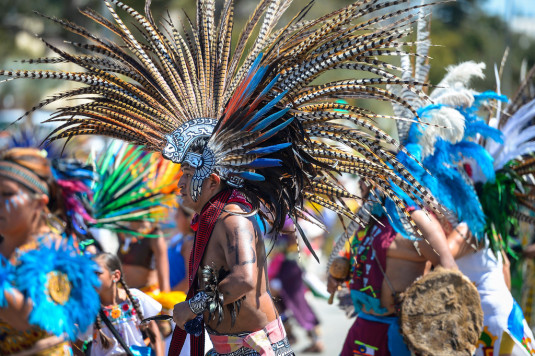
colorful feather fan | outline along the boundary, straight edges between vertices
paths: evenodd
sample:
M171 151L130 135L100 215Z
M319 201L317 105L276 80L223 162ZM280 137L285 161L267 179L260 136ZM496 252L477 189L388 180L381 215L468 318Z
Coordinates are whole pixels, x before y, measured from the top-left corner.
M457 142L452 142L442 138L437 138L433 147L434 153L423 159L423 165L433 176L432 180L426 178L426 175L422 171L422 184L426 184L437 199L449 210L453 213L457 220L466 222L474 235L479 240L484 236L486 221L484 212L477 195L472 178L465 171L465 164L471 162L481 170L489 181L494 181L494 171L492 167L493 160L486 150L475 141L475 135L485 135L485 137L494 137L497 141L500 137L499 132L488 127L474 115L481 103L488 100L488 96L484 95L480 98L476 93L474 97L473 106L469 108L457 107L457 111L465 118L465 131L462 139ZM422 146L415 146L416 150L423 150ZM413 152L416 156L418 152Z
M32 299L33 307L29 317L29 323L60 337L66 335L69 340L76 340L77 334L86 330L94 321L100 308L100 301L97 291L100 282L97 276L98 265L88 258L79 254L68 242L65 241L57 246L44 243L38 249L27 251L21 255L15 268L14 284L26 297Z
M84 164L76 159L56 159L52 160L52 172L55 180L61 191L63 211L59 212L62 218L66 221L69 232L74 232L79 238L84 238L87 233L87 226L96 222L88 210L87 202L91 197L92 193L90 187L98 178L92 166Z
M91 97L88 102L62 107L47 121L61 124L50 136L51 140L89 134L112 136L160 152L175 163L186 162L196 168L189 193L195 201L201 193L201 182L212 172L218 172L227 184L241 190L256 208L265 207L276 231L281 229L288 214L295 220L308 217L302 206L306 199L360 223L359 219L342 201L357 198L343 188L336 177L341 172L357 174L376 185L381 192L395 200L399 209L404 210L405 204L393 189L394 183L410 197L440 213L440 207L429 192L415 180L384 146L389 145L397 151L405 149L375 125L374 120L381 117L392 119L397 117L376 114L350 104L341 104L336 100L369 99L397 103L417 117L416 111L406 100L386 89L385 85L400 86L425 99L420 82L401 78L395 74L397 68L387 62L385 58L404 55L405 36L410 33L414 12L431 4L411 6L409 0L368 0L354 3L316 19L304 19L314 2L310 2L287 23L279 21L292 0L260 0L238 37L234 39L234 1L221 1L216 12L216 0L197 0L196 22L186 18L178 28L171 18L159 26L150 13L150 0L146 2L144 15L118 0L104 1L110 16L103 16L91 10L82 10L83 14L114 34L114 39L95 34L68 20L50 19L87 41L70 42L70 48L62 49L44 41L57 57L29 60L34 64L74 64L80 69L75 72L43 70L0 71L0 75L13 78L52 79L78 82L81 86L40 102L30 112L60 99ZM118 186L111 184L96 195L97 202L118 205ZM117 216L108 211L99 219L113 225L117 218L134 212L121 210ZM323 80L337 70L345 79L330 81ZM201 143L201 149L193 153L194 143Z
M89 226L108 229L117 232L126 232L132 235L150 237L157 237L132 230L127 226L128 222L148 220L153 221L166 217L167 210L176 204L174 194L179 175L179 167L171 162L163 162L163 158L144 152L143 147L113 142L98 159L95 163L98 178L91 187L92 197L89 201L91 216L95 219Z

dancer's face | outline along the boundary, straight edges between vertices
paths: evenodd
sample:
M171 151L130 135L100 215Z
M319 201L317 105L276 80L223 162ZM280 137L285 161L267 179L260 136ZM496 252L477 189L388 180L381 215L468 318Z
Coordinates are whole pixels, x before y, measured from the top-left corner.
M195 172L195 168L183 163L181 170L182 170L182 175L177 186L180 188L180 195L182 199L182 205L193 210L198 213L199 213L207 202L223 188L219 176L213 173L203 181L201 193L197 201L194 201L190 194L190 186L193 175Z
M41 220L42 213L48 202L48 197L45 195L37 195L33 194L27 189L16 182L6 178L0 178L0 234L6 238L10 238L10 236L19 235L27 229L31 234L31 227L37 227L37 222Z

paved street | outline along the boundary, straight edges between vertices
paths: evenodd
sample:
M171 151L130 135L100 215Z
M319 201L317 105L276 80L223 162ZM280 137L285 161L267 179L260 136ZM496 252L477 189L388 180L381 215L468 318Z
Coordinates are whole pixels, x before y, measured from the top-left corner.
M307 293L307 298L316 313L320 319L322 328L322 338L325 348L323 353L319 354L305 353L301 351L309 345L309 340L303 330L298 327L294 328L298 342L292 345L297 356L319 355L324 356L337 356L341 350L347 332L355 319L349 319L345 316L344 312L335 305L328 305L326 300L316 298L311 295L311 293Z

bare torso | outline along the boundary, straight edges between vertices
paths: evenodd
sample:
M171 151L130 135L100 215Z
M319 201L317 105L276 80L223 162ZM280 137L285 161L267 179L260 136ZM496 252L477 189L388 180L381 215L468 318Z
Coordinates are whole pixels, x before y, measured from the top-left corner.
M228 309L224 305L224 317L221 324L217 323L218 315L212 320L208 320L208 311L204 315L205 321L210 328L218 333L226 334L257 331L278 317L276 310L269 293L267 275L266 256L263 237L259 232L260 230L254 218L239 217L239 219L245 219L249 221L239 233L241 237L240 239L233 238L223 224L224 220L232 216L227 213L223 213L216 225L205 251L200 268L207 265L212 267L217 272L221 267L226 271L236 271L248 267L248 272L254 276L251 280L251 289L244 294L245 298L241 301L241 307L234 326L231 326L231 318ZM240 284L239 275L236 284ZM202 281L198 280L202 290ZM234 264L229 266L229 260ZM225 288L232 287L232 283Z
M381 306L387 309L389 314L395 313L394 302L394 298L393 293L397 293L405 291L416 279L424 274L426 260L424 256L419 255L412 241L404 238L398 233L396 237L389 247L387 251L386 268L385 272L386 276L382 283L381 294ZM394 292L388 284L387 280L391 282Z
M128 286L132 288L137 288L139 289L147 286L158 285L158 278L156 270L151 270L147 268L140 266L125 264L122 266L125 280Z

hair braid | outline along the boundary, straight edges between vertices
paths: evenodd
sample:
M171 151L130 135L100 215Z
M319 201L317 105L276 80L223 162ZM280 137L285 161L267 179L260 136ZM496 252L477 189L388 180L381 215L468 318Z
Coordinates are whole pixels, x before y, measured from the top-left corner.
M98 333L98 337L103 348L104 349L109 349L112 345L112 339L103 332L101 322L102 324L102 321L100 315L97 315L97 317L95 323L95 327Z
M133 297L123 277L122 271L121 269L121 274L119 282L122 286L126 292L127 296L136 312L137 317L138 317L140 322L139 327L142 332L146 332L150 339L151 343L155 343L155 336L151 329L148 328L148 324L141 324L141 322L144 318L140 304L138 299Z

